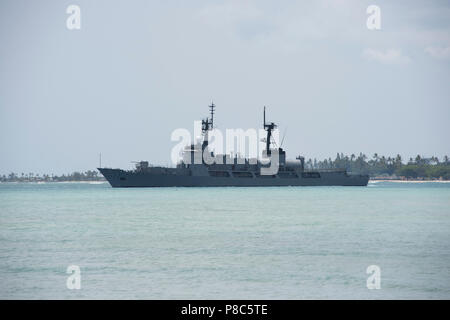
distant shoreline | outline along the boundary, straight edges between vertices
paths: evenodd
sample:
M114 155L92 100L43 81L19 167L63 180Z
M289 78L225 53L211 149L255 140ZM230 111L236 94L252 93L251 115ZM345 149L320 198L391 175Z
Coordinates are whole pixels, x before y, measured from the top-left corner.
M105 184L109 183L105 180L94 180L96 181L88 180L69 180L65 181L0 181L0 184L69 184L76 183L97 184ZM369 182L383 182L406 183L428 183L432 182L441 183L450 183L450 180L426 179L405 179L373 178L369 178Z
M436 157L426 158L419 155L414 159L410 158L406 165L402 160L401 156L391 157L380 156L376 152L370 160L365 154L361 153L357 156L353 154L349 156L342 153L337 153L335 161L330 158L320 161L310 159L304 162L303 167L306 170L319 171L333 169L346 170L350 174L360 174L369 175L371 181L393 181L398 182L439 181L450 181L450 157L444 156L441 161ZM76 171L58 176L53 174L40 174L31 172L11 173L0 175L0 182L75 182L104 181L106 180L98 170L88 170L84 172Z

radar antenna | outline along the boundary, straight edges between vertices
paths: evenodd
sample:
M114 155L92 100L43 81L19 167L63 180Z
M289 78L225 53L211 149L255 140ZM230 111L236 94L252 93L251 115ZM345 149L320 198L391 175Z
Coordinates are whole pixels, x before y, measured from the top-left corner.
M213 123L214 119L215 107L216 107L213 102L212 102L210 106L209 105L210 111L210 118L205 118L207 119L202 120L202 132L205 133L208 131L213 129Z

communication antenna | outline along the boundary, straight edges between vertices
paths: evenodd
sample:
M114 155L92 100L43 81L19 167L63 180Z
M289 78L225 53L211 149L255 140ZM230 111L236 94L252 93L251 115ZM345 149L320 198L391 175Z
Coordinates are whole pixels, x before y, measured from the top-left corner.
M214 115L215 110L215 106L213 102L212 102L210 106L209 105L210 111L210 115L211 113L210 120L210 128L213 129Z
M99 168L103 167L102 166L102 161L101 152L99 155Z
M280 149L282 146L286 135L287 129L287 127L286 127L283 134L282 140L280 145Z
M263 118L263 125L264 129L266 125L265 116L265 111L266 107L264 105Z

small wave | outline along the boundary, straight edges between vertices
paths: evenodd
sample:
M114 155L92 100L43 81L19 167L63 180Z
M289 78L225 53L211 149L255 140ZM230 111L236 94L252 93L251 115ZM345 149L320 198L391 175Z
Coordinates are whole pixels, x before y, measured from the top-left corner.
M375 180L369 181L369 183L382 182L402 183L450 183L450 180L393 180L387 179L385 180Z

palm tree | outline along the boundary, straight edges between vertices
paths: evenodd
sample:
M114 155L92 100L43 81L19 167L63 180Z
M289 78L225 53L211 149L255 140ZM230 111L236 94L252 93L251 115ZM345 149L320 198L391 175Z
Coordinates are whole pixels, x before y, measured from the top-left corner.
M373 158L375 161L375 163L377 163L379 159L379 157L377 153L374 153Z
M421 156L419 155L417 155L415 159L416 164L421 164L422 160Z

